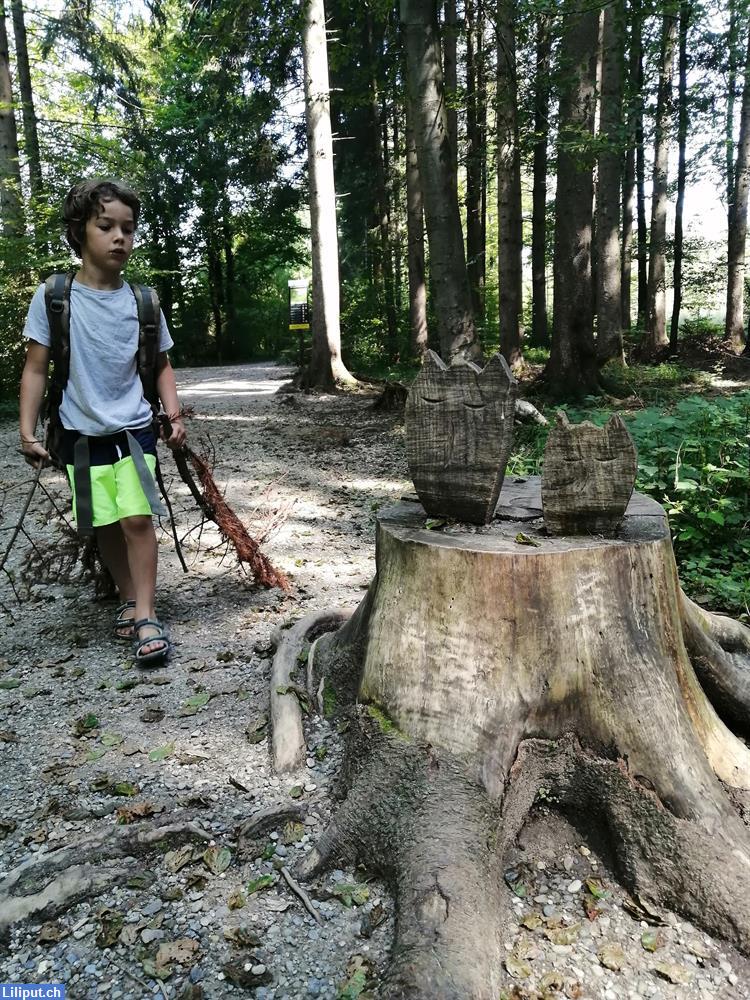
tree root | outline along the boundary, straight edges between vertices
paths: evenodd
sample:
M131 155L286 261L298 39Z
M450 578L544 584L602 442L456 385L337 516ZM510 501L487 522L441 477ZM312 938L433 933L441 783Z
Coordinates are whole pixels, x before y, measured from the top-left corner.
M309 615L293 625L280 639L274 658L271 676L271 711L273 768L278 773L292 771L301 766L305 756L305 748L300 705L292 684L292 674L298 665L298 659L304 644L312 634L340 626L348 618L348 612L335 610Z
M706 611L680 591L680 608L684 640L692 663L699 680L709 699L723 719L744 735L750 735L750 629L727 617Z
M193 822L176 823L150 828L114 827L99 835L79 841L75 846L66 846L41 854L17 867L0 880L0 934L18 921L30 918L47 919L85 898L104 890L126 875L130 865L115 865L116 860L129 861L146 853L158 842L180 843L194 838L209 841L212 835Z
M300 803L284 803L286 804L267 807L259 810L238 826L236 831L237 839L237 851L240 859L257 856L267 844L267 834L281 825L290 821L297 822L303 821L307 813L307 806Z
M381 874L393 888L398 914L392 958L380 995L393 1000L495 1000L502 984L503 941L510 917L509 895L502 885L503 860L539 798L585 830L598 823L611 847L617 871L625 887L649 909L667 907L685 915L696 924L750 954L750 834L738 819L720 828L711 827L711 817L684 819L672 813L622 759L609 759L583 748L571 733L555 741L531 739L520 744L502 804L492 803L465 764L445 751L407 740L375 709L360 706L349 712L351 726L343 770L349 794L315 848L296 869L300 878L309 878L334 863L363 863Z
M750 833L739 819L715 828L709 818L684 819L673 814L621 759L609 760L582 748L575 736L569 734L557 741L528 740L521 743L504 802L498 847L503 850L514 841L539 793L573 821L587 827L599 820L612 846L619 876L628 890L647 904L666 907L680 913L709 932L729 941L746 954L750 954Z
M297 870L302 878L311 876L336 859L346 862L362 861L382 874L393 888L398 906L397 939L380 997L419 1000L462 1000L498 997L501 978L503 892L490 843L495 815L482 789L467 776L462 764L442 751L436 754L381 729L365 708L353 713L345 767L352 790L316 847Z

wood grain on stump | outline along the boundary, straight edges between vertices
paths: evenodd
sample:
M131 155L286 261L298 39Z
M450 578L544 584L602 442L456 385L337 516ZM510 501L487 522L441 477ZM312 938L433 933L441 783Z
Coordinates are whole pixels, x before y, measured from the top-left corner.
M697 610L680 591L666 516L658 504L636 493L630 501L618 537L549 537L544 530L539 479L505 484L497 507L508 516L487 526L457 525L427 531L425 509L417 502L403 502L380 513L377 529L377 572L359 608L339 631L318 638L310 683L347 722L349 743L341 777L348 797L303 866L308 875L340 859L368 864L383 874L393 887L398 913L396 942L380 996L416 1000L495 1000L503 978L501 946L508 920L500 877L505 856L540 797L612 846L614 868L635 898L655 907L668 906L750 954L750 833L739 809L750 788L750 751L719 718L696 675L690 656L700 658L701 677L712 679L735 715L747 705L750 664L750 629Z
M423 366L408 395L405 414L406 451L410 474L425 511L432 516L484 524L492 518L512 445L517 383L501 355L495 355L482 370L470 361L447 367L434 352L428 350Z
M563 411L558 411L555 424L549 433L545 449L542 482L542 502L546 527L549 533L555 535L601 534L609 537L617 533L632 494L637 474L637 455L635 445L622 419L616 414L601 428L588 421L572 425Z

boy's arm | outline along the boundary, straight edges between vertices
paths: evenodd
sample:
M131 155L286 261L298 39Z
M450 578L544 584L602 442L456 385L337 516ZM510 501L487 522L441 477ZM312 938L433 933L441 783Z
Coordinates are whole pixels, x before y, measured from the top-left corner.
M37 467L42 461L50 458L42 443L36 439L36 428L46 386L50 356L50 349L30 339L28 343L26 359L21 379L20 394L20 427L21 449L27 462Z
M157 389L160 400L172 426L172 433L166 442L170 448L175 449L182 447L186 440L186 434L180 412L180 406L177 394L175 376L166 352L161 352L158 357L157 366Z

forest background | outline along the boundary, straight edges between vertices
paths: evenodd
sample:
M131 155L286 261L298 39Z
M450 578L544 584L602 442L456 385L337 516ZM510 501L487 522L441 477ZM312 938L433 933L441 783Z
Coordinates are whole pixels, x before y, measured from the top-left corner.
M746 377L717 379L703 369L744 351L750 286L745 276L750 150L750 5L747 0L618 1L590 5L574 0L448 0L444 3L326 0L341 294L341 346L345 364L358 374L410 378L427 346L443 350L436 247L443 243L438 221L425 216L415 95L409 92L407 66L420 58L441 89L450 198L460 210L461 257L450 280L465 284L475 337L485 357L499 348L524 379L524 391L543 407L560 400L573 416L604 420L613 408L626 412L639 449L639 487L667 505L684 587L703 604L748 617L750 396ZM310 273L304 86L300 45L307 5L273 0L154 0L150 3L0 1L0 405L15 399L23 352L22 327L29 299L41 277L72 264L61 234L59 206L70 184L93 174L123 177L142 193L144 210L130 276L156 286L176 340L175 365L297 357L297 333L288 330L287 280ZM538 472L546 431L536 426L520 430L510 471ZM411 52L401 17L437 43Z

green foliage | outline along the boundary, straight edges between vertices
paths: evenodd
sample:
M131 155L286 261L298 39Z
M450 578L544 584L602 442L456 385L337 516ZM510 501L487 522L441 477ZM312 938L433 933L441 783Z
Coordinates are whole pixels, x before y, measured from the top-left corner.
M745 392L732 398L707 399L695 396L680 401L669 414L652 409L641 411L627 421L639 449L639 473L637 487L663 504L669 516L682 583L691 595L709 606L736 615L747 614L750 603L750 579L746 573L750 560L750 475L748 461L750 450L750 393Z
M617 362L609 362L602 371L603 381L612 395L622 398L632 396L636 396L647 402L660 403L671 400L676 395L675 390L688 388L693 392L696 386L709 384L709 379L706 374L690 368L678 362L670 361L654 365L630 365L626 367Z

